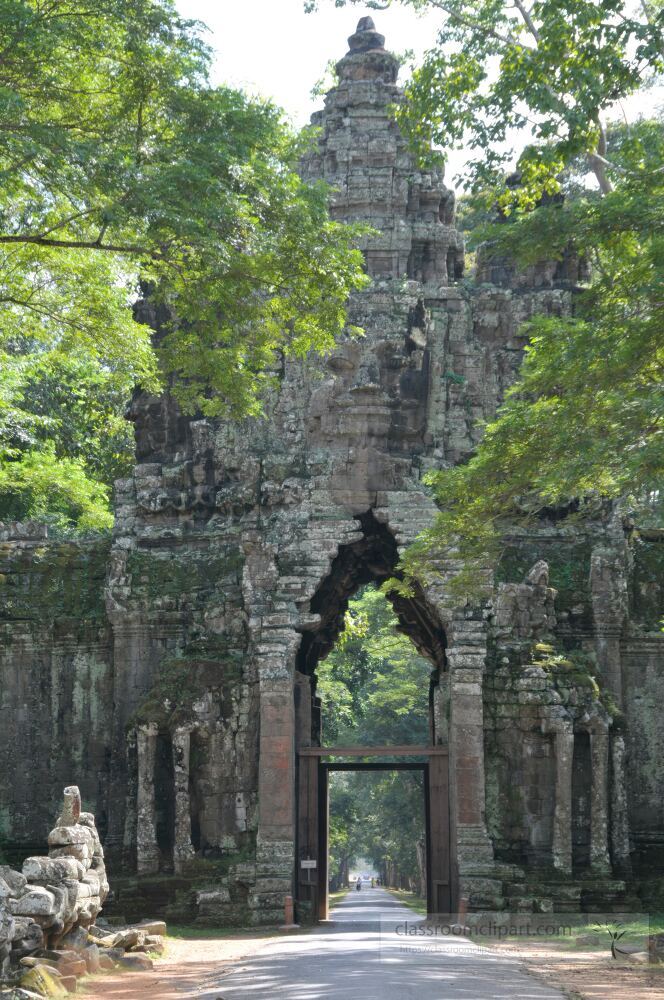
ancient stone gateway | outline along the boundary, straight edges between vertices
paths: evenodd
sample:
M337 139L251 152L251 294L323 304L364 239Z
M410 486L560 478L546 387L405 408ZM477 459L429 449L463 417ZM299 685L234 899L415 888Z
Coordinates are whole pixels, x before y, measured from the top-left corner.
M299 859L313 847L302 828L303 760L315 760L319 736L314 672L339 635L347 602L359 586L391 576L401 551L431 524L436 509L421 480L424 472L468 457L519 366L524 345L519 325L536 311L568 312L580 265L573 256L518 272L509 261L480 260L476 283L463 283L463 243L454 223L454 198L438 172L417 170L388 108L398 98L397 64L369 19L362 20L339 67L339 81L315 119L320 137L302 170L332 185L332 211L338 219L369 220L379 232L365 241L366 266L373 284L351 302L351 321L365 329L364 338L343 340L326 359L284 362L264 419L235 424L182 417L171 397L136 396L132 406L138 461L133 477L116 485L116 531L111 542L51 543L37 525L8 525L0 537L7 593L0 651L0 847L18 855L43 837L58 788L75 780L97 817L121 911L131 918L149 889L150 911L214 922L280 922L285 895L299 889ZM483 607L457 606L446 585L456 567L441 565L433 582L394 605L402 628L432 665L430 748L449 764L449 789L430 793L449 810L450 892L471 908L582 906L622 898L631 864L664 871L664 727L657 707L664 698L663 638L656 625L661 588L661 538L654 530L634 544L619 517L603 508L585 522L570 524L558 513L508 538L491 600ZM160 318L144 305L145 315L157 329Z

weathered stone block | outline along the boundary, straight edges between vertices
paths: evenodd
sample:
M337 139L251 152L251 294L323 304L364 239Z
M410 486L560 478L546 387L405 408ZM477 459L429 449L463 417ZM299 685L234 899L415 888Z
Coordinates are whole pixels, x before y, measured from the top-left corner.
M13 899L9 901L8 907L11 913L17 916L44 917L53 916L57 911L58 906L54 894L43 887L35 886L18 899Z

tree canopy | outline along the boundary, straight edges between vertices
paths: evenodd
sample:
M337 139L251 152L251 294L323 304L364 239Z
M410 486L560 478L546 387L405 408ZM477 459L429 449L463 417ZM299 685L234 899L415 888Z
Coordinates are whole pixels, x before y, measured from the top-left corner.
M21 423L36 392L37 368L45 364L51 386L62 362L60 387L67 385L69 358L90 372L89 394L104 376L111 397L122 383L125 400L133 384L159 390L166 376L183 409L211 416L257 414L281 352L300 355L329 348L344 327L348 292L364 284L361 253L355 249L356 231L328 219L325 188L303 184L295 170L303 144L274 106L209 82L210 54L197 24L179 17L171 0L104 0L91 6L72 0L0 0L0 347L3 363L0 420ZM146 290L171 318L156 349L149 329L137 321L130 305ZM80 464L81 473L107 490L110 480L94 479L99 471L65 446L62 436L55 435L50 450L35 448L30 463L48 455ZM25 451L14 438L0 442L3 462L20 462ZM118 413L114 403L108 411L112 424ZM50 475L56 481L59 469L50 462Z
M584 154L603 191L611 190L610 170L614 166L606 155L606 116L623 99L637 91L664 67L664 10L660 1L584 0L400 0L334 0L338 8L354 2L380 11L397 4L419 11L440 11L441 21L437 35L406 86L406 102L396 111L401 125L421 155L428 156L433 142L443 159L454 148L469 152L465 183L481 187L502 185L506 166L517 154L522 183L515 195L522 205L533 207L544 191L558 190L560 171L574 158ZM305 9L315 10L320 0L305 0Z

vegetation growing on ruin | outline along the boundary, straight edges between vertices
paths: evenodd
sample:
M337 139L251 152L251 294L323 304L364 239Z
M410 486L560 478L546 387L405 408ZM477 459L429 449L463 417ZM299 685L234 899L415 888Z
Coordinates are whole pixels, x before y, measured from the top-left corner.
M128 730L142 724L151 723L168 728L192 717L194 701L211 688L220 688L229 717L231 713L233 695L242 681L241 663L234 661L232 657L210 660L185 655L166 659L160 664L158 677L146 697L133 714L127 725Z
M546 670L559 692L567 699L572 691L577 696L585 696L600 703L611 718L612 724L616 729L624 723L624 716L598 670L594 653L581 649L560 651L553 644L546 642L538 642L532 648L532 662Z

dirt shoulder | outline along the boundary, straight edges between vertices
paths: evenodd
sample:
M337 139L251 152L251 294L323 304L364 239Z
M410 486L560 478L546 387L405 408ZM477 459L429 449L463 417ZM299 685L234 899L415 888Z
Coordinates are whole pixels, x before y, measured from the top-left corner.
M664 966L634 965L613 960L607 950L602 952L577 950L570 952L553 944L521 941L517 944L505 942L491 944L491 950L508 952L522 962L528 972L545 982L563 989L571 997L586 1000L664 1000Z
M84 995L87 1000L169 1000L182 1000L186 997L194 997L216 984L225 971L236 967L236 963L255 954L279 933L272 930L263 932L238 931L230 935L190 937L168 937L166 952L161 958L154 960L154 970L147 972L113 972L87 978L81 981L78 992Z

